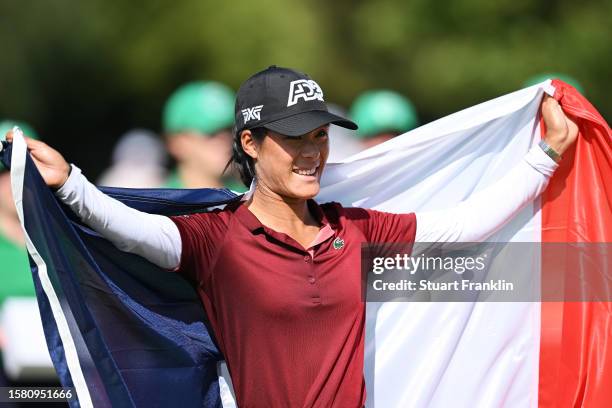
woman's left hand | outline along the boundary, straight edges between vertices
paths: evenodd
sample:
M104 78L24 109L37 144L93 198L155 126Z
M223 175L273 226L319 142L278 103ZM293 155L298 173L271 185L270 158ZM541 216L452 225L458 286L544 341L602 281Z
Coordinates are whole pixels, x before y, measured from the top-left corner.
M547 144L551 147L561 156L576 140L578 133L578 126L570 119L566 116L558 102L552 96L545 95L541 105L541 110L546 128L546 135L544 139Z

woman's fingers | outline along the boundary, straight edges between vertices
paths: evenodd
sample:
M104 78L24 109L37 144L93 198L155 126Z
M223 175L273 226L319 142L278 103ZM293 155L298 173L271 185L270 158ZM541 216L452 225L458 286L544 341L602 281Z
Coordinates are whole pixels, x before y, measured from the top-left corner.
M30 148L31 144L36 144L36 142L42 143L35 139L33 139L28 137L24 133L24 140L26 141L26 145ZM5 140L12 144L14 137L14 135L13 130L9 130L5 135Z
M70 166L59 152L40 140L33 139L28 137L24 137L27 147L34 162L46 183L48 185L53 188L59 188L66 180L70 172ZM10 142L14 141L14 133L12 130L6 133L6 140Z
M544 99L542 103L541 111L548 132L556 132L561 134L561 135L568 132L568 129L565 115L558 102L552 97L545 95Z
M568 137L574 141L577 137L579 129L577 124L571 119L567 116L566 117L566 122L568 127L569 133Z
M578 132L578 126L570 119L566 115L558 102L552 97L545 95L541 107L541 112L546 128L546 135L544 139L555 151L561 155L575 142Z

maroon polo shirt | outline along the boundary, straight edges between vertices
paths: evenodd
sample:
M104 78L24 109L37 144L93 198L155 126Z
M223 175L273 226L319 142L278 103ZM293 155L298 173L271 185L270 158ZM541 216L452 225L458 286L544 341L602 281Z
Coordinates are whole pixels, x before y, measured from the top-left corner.
M289 236L266 227L242 203L229 206L222 210L172 218L179 229L182 241L182 254L179 272L196 284L219 345L227 361L239 407L362 407L365 402L365 386L363 374L365 305L361 297L361 243L414 242L416 227L415 214L393 214L358 208L345 208L336 203L318 205L312 200L307 203L311 212L321 224L321 232L310 248L305 248Z

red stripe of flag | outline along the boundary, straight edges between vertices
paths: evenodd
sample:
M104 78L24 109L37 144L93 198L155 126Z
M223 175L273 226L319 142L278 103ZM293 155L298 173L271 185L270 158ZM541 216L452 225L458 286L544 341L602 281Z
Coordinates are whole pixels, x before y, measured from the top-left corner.
M559 80L552 80L556 91L554 97L558 100L566 113L578 124L580 133L577 143L564 157L542 199L542 242L612 242L612 133L608 124L590 103L571 86ZM542 302L541 336L539 376L539 407L612 407L612 302ZM545 272L543 267L543 283L546 279ZM557 279L565 274L557 272Z

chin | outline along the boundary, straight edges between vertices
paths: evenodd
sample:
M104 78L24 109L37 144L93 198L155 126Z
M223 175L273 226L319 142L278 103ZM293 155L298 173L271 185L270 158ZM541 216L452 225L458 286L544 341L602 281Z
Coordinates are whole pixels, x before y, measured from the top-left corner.
M285 186L288 194L288 196L299 199L311 199L319 193L320 189L320 179L319 175L309 176L301 176L292 174L292 177L286 182L288 182Z
M312 199L318 194L320 189L317 187L316 189L312 189L302 190L298 195L297 193L296 198L305 199L305 200Z
M320 190L320 185L318 181L315 183L295 183L290 190L290 196L299 199L303 199L305 200L314 198L318 194Z

